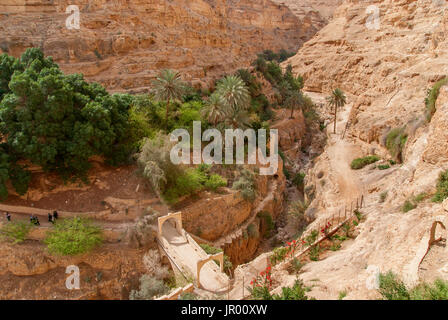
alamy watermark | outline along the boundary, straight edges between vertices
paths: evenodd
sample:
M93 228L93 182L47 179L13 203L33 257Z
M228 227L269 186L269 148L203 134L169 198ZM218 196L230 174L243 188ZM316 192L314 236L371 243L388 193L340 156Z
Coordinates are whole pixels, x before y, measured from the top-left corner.
M67 29L72 30L74 29L79 30L80 28L80 11L78 6L76 5L69 5L66 9L66 13L70 15L66 18L66 25Z
M65 284L67 289L70 290L79 290L80 288L80 272L79 267L74 265L71 265L66 268L66 274L70 274L71 275L67 277Z
M254 129L228 129L224 130L224 138L221 131L217 129L209 129L202 133L201 125L201 121L193 121L193 151L191 157L191 140L190 133L185 129L178 129L173 131L170 136L170 140L177 143L172 149L170 153L170 158L173 164L235 164L245 164L245 151L247 151L247 164L260 164L265 167L260 167L260 175L275 175L278 170L278 129L270 129L269 134L269 156L267 153L267 130L263 129L258 130L258 134ZM202 142L211 142L205 147L202 151ZM225 154L223 163L223 142ZM246 139L247 141L247 149L246 148Z

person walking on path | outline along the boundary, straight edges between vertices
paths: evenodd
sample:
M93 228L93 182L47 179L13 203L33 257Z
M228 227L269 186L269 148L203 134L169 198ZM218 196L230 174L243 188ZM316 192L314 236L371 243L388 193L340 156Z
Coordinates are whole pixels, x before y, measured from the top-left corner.
M9 212L6 212L6 217L7 221L11 222L9 221L11 221L11 216Z
M48 220L50 223L54 223L53 215L50 213L48 213Z
M54 220L58 219L58 212L55 210L53 213L53 220L56 221Z

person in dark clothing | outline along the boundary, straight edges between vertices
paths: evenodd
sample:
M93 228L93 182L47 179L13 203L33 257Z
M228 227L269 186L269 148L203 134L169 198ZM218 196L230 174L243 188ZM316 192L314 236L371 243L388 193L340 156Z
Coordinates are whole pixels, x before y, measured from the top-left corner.
M9 212L6 212L6 217L7 221L11 221L11 216Z
M55 210L53 213L53 220L59 219L58 218L58 212Z
M36 226L40 226L40 223L38 218L36 215L34 222L34 223Z
M48 220L50 223L54 223L53 219L53 215L50 213L48 213Z
M30 222L31 224L35 224L35 218L33 214L31 214L30 218Z

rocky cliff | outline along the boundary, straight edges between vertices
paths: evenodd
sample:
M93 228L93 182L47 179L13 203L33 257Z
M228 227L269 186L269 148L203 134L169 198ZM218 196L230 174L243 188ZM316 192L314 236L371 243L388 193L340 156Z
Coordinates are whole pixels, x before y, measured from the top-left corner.
M303 21L311 22L313 26L317 28L317 30L325 26L332 17L334 12L339 5L344 1L342 0L273 0L280 4L284 4L290 8L296 16L297 16Z
M346 290L348 299L381 298L375 289L366 285L370 277L375 283L376 271L386 272L392 270L411 287L422 281L432 281L436 278L448 279L448 263L445 244L447 235L443 228L436 229L436 238L443 240L434 245L429 240L431 227L437 220L446 225L448 214L445 206L431 201L440 171L448 169L448 155L446 147L446 111L448 98L446 86L442 88L436 104L436 111L431 120L426 119L425 97L435 82L448 74L447 54L448 5L446 1L419 0L379 1L372 2L348 0L336 10L333 20L286 63L292 63L295 72L305 75L306 89L324 98L332 88L339 87L347 93L348 105L339 112L337 136L328 128L329 142L324 153L316 159L314 167L307 175L307 187L317 187L316 198L312 205L317 221L308 228L313 228L326 217L347 205L359 194L365 194L366 206L362 210L367 219L356 229L359 233L354 241L343 245L341 250L306 266L302 277L306 282L319 277L320 283L313 288L312 295L317 298L336 299L339 292ZM392 128L404 128L408 138L403 150L403 164L379 170L376 164L357 171L350 170L349 164L354 158L374 153L386 160L392 158L385 146L386 136ZM406 200L416 203L414 210L402 210ZM328 119L333 117L329 108L323 105L322 115ZM342 135L347 125L345 140ZM325 178L325 184L318 182Z
M316 29L310 22L304 23L285 6L268 0L178 0L174 1L160 0L98 0L92 1L82 0L77 2L80 13L80 29L68 29L65 22L71 13L66 13L66 9L72 2L64 0L57 1L37 0L2 0L0 4L0 47L2 51L17 56L29 47L41 47L59 63L64 71L69 73L83 72L89 80L101 82L112 90L142 90L148 87L155 74L162 68L179 69L185 79L195 82L202 82L249 65L256 53L265 49L280 50L296 50L315 33Z

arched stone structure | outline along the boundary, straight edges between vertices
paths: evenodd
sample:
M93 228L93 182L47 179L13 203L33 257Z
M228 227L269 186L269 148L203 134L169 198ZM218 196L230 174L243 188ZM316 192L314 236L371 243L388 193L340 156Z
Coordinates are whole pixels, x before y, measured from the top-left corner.
M198 288L202 288L200 281L200 273L203 266L207 263L211 261L218 261L220 265L220 271L223 272L224 264L224 253L222 252L212 255L209 255L208 258L203 259L197 262L197 284Z
M181 212L176 212L178 213L171 213L165 216L163 216L158 218L158 230L159 236L162 236L162 230L163 224L168 220L173 219L175 220L175 224L176 230L180 233L178 234L182 234L182 216Z
M436 231L438 225L440 225L445 231L446 229L446 228L444 224L440 221L434 221L430 230L430 232L429 247L435 243L441 241L443 237L441 237L437 239L435 239Z

